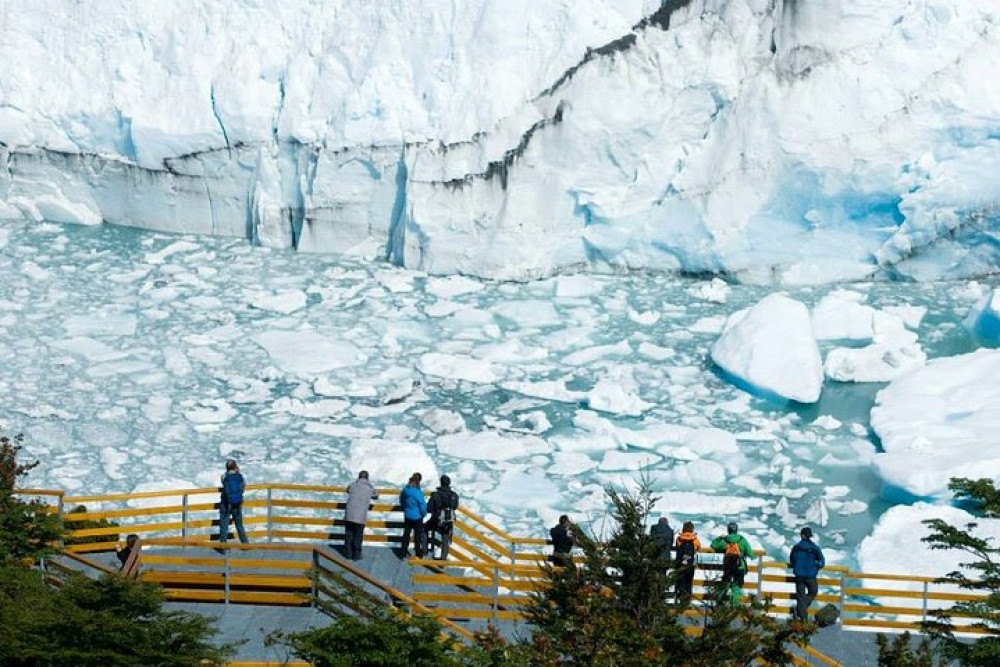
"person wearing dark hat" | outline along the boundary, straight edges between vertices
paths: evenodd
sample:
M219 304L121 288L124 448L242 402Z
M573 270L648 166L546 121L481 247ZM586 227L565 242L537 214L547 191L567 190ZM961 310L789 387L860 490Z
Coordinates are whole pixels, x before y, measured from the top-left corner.
M815 599L818 591L818 583L817 578L819 571L825 567L825 559L821 550L816 544L812 542L813 533L810 527L806 526L801 529L800 534L801 539L791 550L789 557L789 563L794 572L796 604L793 613L793 617L801 621L808 621L808 609Z
M753 556L753 551L747 539L738 532L738 525L734 522L730 522L727 526L727 535L715 538L711 544L712 551L723 554L721 588L720 592L724 594L728 592L731 600L735 604L740 602L742 595L742 589L748 569L747 559Z
M451 487L451 481L449 475L441 475L440 480L440 486L431 495L426 508L431 517L424 526L430 542L430 550L432 554L436 543L440 544L440 552L436 560L446 560L449 552L454 526L455 514L459 505L459 495Z

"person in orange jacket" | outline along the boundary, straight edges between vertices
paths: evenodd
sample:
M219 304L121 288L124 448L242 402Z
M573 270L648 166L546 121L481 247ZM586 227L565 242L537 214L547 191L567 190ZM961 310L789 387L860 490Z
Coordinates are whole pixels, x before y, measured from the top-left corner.
M697 554L701 548L700 540L694 530L694 524L690 521L685 521L682 527L682 531L676 540L676 547L675 568L678 572L678 578L675 585L675 595L678 602L682 604L688 604L692 596Z

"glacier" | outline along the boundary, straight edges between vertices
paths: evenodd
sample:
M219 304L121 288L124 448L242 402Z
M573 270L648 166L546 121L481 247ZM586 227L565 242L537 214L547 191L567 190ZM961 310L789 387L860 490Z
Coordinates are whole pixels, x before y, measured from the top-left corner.
M1000 262L996 241L1000 182L987 176L1000 170L1000 89L986 84L1000 69L999 9L992 0L511 0L406 0L378 3L258 0L137 3L120 0L36 0L0 6L0 217L96 225L104 222L165 231L237 237L264 246L378 259L430 273L527 280L581 267L600 272L625 268L723 274L735 281L794 285L875 278L963 278L995 272Z

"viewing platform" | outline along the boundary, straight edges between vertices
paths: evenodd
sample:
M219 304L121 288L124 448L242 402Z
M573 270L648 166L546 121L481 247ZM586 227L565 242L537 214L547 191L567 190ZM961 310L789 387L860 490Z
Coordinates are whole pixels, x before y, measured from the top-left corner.
M287 657L264 645L264 636L273 630L295 631L329 622L329 618L313 606L316 598L350 611L351 603L339 592L345 583L372 601L440 619L445 631L466 642L491 623L510 639L531 634L522 612L531 592L541 586L549 548L547 540L513 535L465 508L458 508L449 560L402 558L400 544L403 525L400 507L393 502L376 502L368 517L363 560L353 562L341 556L345 487L266 483L247 486L243 509L249 543L218 540L218 488L101 495L71 496L59 491L26 489L19 494L46 500L61 516L68 534L62 555L45 563L52 573L78 571L94 576L119 570L112 552L119 539L132 532L140 536L141 550L125 565L124 574L162 585L170 605L219 617L221 641L247 640L238 653L239 660L280 661ZM821 574L814 610L831 603L842 612L837 626L821 629L801 655L801 665L876 664L874 632L919 631L931 611L981 597L921 576L854 572L843 566L828 566ZM771 597L775 616L788 616L794 601L794 585L788 565L756 552L743 590L748 594ZM695 581L695 601L705 598L708 583L718 575L716 555L702 554ZM960 632L975 633L970 620L959 615L952 619ZM380 499L396 499L399 489L380 489Z

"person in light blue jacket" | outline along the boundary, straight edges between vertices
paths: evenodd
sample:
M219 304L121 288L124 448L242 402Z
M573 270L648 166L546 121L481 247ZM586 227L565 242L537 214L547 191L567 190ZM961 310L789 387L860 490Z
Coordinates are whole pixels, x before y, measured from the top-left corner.
M801 529L800 534L801 539L792 549L789 556L789 563L793 570L795 585L796 605L793 613L795 618L801 621L808 621L808 609L816 597L818 590L818 572L825 567L825 559L819 546L812 542L813 533L810 527L806 526Z
M427 513L427 505L423 493L420 488L422 477L421 473L414 473L410 478L408 483L400 493L399 502L404 514L404 528L402 540L403 557L409 557L410 537L413 533L414 547L417 558L423 558L425 553L426 540L423 520Z

